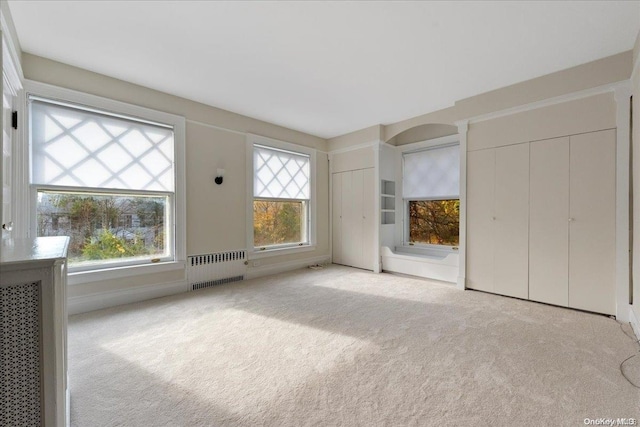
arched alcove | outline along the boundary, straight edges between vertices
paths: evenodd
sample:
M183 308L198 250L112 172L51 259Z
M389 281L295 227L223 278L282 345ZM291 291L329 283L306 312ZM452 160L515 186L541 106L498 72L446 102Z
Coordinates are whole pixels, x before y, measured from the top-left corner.
M430 123L413 127L402 132L385 142L398 146L446 136L457 134L458 130L456 126L439 123Z

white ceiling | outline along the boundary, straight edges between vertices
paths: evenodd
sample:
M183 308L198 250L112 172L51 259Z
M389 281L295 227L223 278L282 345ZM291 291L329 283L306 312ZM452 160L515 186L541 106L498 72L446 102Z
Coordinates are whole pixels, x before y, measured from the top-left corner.
M453 105L454 101L631 49L640 28L640 2L246 2L166 1L9 1L10 7L23 51L326 138L378 124L388 124Z

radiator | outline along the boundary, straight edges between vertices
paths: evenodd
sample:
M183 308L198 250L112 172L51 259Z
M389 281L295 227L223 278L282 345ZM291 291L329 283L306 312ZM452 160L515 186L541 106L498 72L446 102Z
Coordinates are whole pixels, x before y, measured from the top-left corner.
M195 290L209 287L221 284L243 280L247 267L246 250L235 250L208 254L189 256L187 262L187 276L190 290Z

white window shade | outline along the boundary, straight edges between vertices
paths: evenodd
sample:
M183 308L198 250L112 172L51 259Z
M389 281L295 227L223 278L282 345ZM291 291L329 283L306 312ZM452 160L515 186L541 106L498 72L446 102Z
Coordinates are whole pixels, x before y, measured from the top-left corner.
M306 155L254 145L254 198L261 198L306 200L310 199L310 157Z
M174 192L174 136L172 128L126 118L102 114L32 98L30 105L32 164L31 180L33 184L58 186Z
M454 198L459 197L460 159L459 144L428 149L403 155L404 168L403 173L403 199L431 199Z

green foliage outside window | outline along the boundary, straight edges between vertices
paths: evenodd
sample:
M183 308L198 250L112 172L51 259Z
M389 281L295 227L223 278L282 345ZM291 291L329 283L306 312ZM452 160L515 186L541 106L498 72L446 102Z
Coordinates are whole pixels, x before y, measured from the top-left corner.
M161 256L165 254L165 212L168 200L166 196L150 196L42 191L38 193L37 215L38 236L70 236L69 255L70 266L82 262L145 256Z

